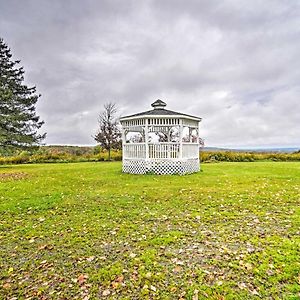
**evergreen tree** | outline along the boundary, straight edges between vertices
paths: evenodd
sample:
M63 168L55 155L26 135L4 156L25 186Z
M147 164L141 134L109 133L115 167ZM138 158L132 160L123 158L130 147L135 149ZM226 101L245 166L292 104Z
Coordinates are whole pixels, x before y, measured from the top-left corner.
M110 161L111 155L111 149L119 149L121 144L121 134L119 129L117 125L117 121L115 115L117 111L115 104L109 103L104 105L104 111L100 114L98 119L99 127L97 134L93 137L102 147L108 151L108 158Z
M8 46L4 42L2 38L0 38L0 150L3 150L13 148L23 148L37 145L45 138L45 134L40 134L37 132L44 122L36 115L35 106L40 95L36 94L36 87L28 87L23 83L24 79L24 71L23 67L18 67L19 61L13 61L11 52Z

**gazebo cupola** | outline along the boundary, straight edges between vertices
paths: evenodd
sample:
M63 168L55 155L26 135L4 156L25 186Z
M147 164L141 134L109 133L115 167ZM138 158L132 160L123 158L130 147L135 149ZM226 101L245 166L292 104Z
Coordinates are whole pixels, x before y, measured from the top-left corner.
M198 172L200 168L199 155L199 125L201 118L165 109L166 103L161 100L157 100L151 105L154 109L120 118L122 129L123 157L123 172L127 173L138 174L154 173L155 174L184 174Z

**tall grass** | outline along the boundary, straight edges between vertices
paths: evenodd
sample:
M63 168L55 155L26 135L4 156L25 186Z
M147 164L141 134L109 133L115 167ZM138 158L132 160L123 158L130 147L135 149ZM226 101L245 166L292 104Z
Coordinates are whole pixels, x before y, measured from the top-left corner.
M220 161L237 162L243 162L264 161L300 161L300 152L290 153L263 152L245 152L223 151L216 152L200 151L200 160L203 162L216 162Z
M0 165L7 164L17 164L40 163L57 163L80 162L105 161L108 159L108 155L107 151L96 148L96 152L92 147L86 147L85 146L86 150L79 151L78 149L74 149L74 147L66 147L68 148L60 147L42 147L36 151L23 151L18 153L14 155L6 156L0 156ZM111 160L118 161L122 160L122 154L121 150L115 150L111 152Z
M77 147L63 146L55 147L41 147L37 150L29 151L24 151L8 156L0 156L0 165L9 164L47 163L57 163L80 162L95 162L108 160L108 152L98 147ZM245 152L223 151L200 151L199 155L201 162L207 163L223 161L232 162L243 162L266 161L300 161L300 152L290 153L259 152ZM111 150L111 160L116 161L122 160L122 150Z

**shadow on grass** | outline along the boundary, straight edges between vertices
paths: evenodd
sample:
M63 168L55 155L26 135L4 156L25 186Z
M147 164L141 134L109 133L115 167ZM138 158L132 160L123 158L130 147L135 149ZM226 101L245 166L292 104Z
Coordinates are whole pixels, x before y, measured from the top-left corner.
M0 165L0 171L3 169L11 169L14 167L10 165Z

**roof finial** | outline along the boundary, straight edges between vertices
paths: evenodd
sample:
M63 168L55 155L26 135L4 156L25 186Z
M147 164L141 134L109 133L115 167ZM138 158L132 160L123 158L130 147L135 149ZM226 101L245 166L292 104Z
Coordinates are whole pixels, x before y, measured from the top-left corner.
M153 103L150 105L155 109L164 109L166 105L166 103L159 99L157 100Z

